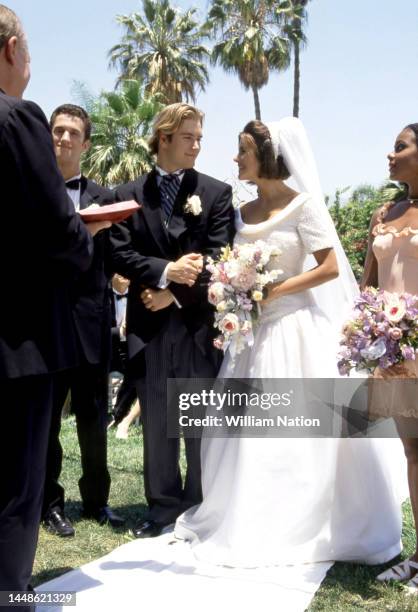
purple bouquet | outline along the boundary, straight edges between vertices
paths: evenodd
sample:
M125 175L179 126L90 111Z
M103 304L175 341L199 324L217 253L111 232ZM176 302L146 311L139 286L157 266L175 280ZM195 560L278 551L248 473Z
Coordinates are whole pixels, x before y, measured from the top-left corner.
M346 322L343 328L343 336L340 342L341 349L338 355L338 367L341 375L348 375L352 369L359 370L365 369L372 373L378 365L383 370L407 360L415 360L418 347L418 296L405 293L391 293L371 287L367 287L356 300L352 318Z

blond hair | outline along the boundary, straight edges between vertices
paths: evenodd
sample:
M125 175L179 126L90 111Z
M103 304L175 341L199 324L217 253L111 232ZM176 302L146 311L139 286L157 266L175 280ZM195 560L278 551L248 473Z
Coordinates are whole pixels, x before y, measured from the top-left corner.
M148 142L150 150L152 154L158 154L159 142L159 138L161 134L171 135L175 133L183 122L188 119L193 119L199 121L202 125L204 115L201 111L194 107L185 103L175 103L165 107L164 109L157 114L154 121L152 134Z
M16 14L10 9L4 5L0 4L0 51L10 38L14 36L19 36L22 34L22 30L20 22Z

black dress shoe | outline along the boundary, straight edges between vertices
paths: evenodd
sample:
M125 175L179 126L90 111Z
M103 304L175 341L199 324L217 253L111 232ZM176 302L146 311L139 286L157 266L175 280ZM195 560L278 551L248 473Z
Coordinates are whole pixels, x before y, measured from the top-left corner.
M71 523L68 518L66 518L62 510L58 507L53 507L46 515L43 522L47 530L56 535L63 537L75 536L75 531Z
M108 506L104 506L95 511L83 511L83 516L86 518L91 518L97 521L101 526L108 523L113 527L122 527L125 523L125 519L118 515Z
M132 530L132 532L135 538L142 538L155 537L161 534L164 527L163 525L160 525L151 520L140 520L135 526Z

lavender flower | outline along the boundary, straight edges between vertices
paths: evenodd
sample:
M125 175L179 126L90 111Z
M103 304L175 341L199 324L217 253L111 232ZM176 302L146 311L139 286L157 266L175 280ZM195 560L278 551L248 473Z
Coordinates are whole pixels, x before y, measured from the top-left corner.
M342 329L341 349L338 356L338 367L341 375L348 375L352 369L366 369L372 373L377 366L381 368L388 368L405 360L415 360L418 347L418 297L407 293L397 294L368 287L356 298L351 319L346 322Z

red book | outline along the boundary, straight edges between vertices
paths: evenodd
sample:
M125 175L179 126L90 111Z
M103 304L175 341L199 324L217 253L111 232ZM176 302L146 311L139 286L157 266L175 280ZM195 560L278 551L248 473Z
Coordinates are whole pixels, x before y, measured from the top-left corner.
M96 207L87 208L79 211L81 217L85 223L107 220L116 223L125 219L132 215L135 211L139 210L140 206L137 202L132 200Z

